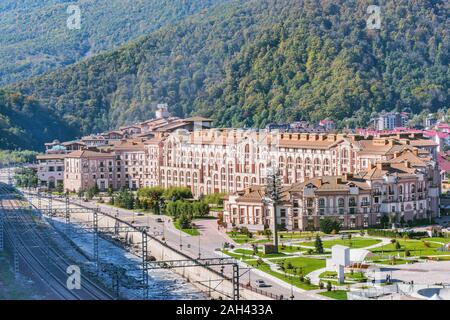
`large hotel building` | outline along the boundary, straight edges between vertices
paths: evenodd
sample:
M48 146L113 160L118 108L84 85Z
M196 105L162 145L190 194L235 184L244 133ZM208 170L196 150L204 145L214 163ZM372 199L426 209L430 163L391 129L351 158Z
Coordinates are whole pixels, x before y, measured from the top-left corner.
M318 229L322 217L331 216L340 220L345 228L358 228L379 224L382 216L387 214L392 222L429 218L439 215L440 176L436 158L436 144L420 134L402 134L366 137L348 134L287 133L265 130L214 129L210 119L197 117L186 119L170 118L165 107L161 106L155 119L95 136L90 136L80 143L90 144L75 151L60 152L64 170L64 188L68 191L86 190L96 184L102 191L108 188L118 189L124 186L133 189L145 186L185 186L190 188L195 196L220 192L226 194L224 209L224 219L230 225L245 226L251 229L262 229L274 223L273 207L265 192L267 170L277 169L280 173L282 198L277 208L277 224L290 230ZM44 164L46 157L42 156L41 167L46 168ZM54 148L62 148L56 142ZM53 155L50 160L56 161Z

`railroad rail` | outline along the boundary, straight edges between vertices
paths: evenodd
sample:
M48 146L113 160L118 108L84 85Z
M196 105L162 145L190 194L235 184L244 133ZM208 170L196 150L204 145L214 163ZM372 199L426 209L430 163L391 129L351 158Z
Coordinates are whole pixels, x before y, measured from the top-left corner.
M38 218L32 211L22 208L17 200L9 197L1 202L1 210L4 234L13 252L17 256L15 260L20 259L46 287L50 289L58 298L68 300L109 300L114 298L109 291L93 281L84 273L81 274L81 289L70 290L67 286L67 267L76 263L66 256L51 239L38 230L34 218ZM0 184L0 195L6 191L10 193L10 188Z

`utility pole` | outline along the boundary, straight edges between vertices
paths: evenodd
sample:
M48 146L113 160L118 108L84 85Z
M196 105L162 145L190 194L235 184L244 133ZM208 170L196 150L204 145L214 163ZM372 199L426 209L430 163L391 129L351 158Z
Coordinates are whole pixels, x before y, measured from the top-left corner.
M98 213L97 209L94 209L93 212L93 237L94 235L93 241L94 249L93 247L94 253L94 260L96 267L97 273L99 270L99 248L98 229Z
M278 252L278 237L277 214L277 207L279 202L281 198L281 181L278 169L273 169L268 173L267 177L266 196L270 199L269 203L272 205L273 211L273 222L272 226L273 234L273 244L275 247L276 252Z
M142 278L143 284L143 298L144 300L148 300L149 296L149 290L148 286L149 282L148 269L148 238L146 230L142 230L142 267L143 275L142 273L143 279Z
M4 216L5 214L3 205L0 201L0 252L3 252L4 248Z
M233 276L232 280L233 288L233 300L239 300L239 266L236 262L234 265L233 263Z

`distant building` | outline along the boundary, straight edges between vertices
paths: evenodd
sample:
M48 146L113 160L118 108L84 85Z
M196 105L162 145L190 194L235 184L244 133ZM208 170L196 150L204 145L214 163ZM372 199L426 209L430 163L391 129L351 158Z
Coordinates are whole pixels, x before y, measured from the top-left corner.
M424 121L424 127L429 128L430 128L437 124L437 120L434 114L428 114Z
M271 123L266 126L266 130L270 131L279 130L281 132L286 132L290 130L291 129L291 125L289 124L277 124Z
M166 104L158 104L157 109L157 110L155 113L156 119L165 119L170 117L170 113L168 111L168 105Z
M336 126L334 121L330 120L321 120L318 125L324 127L326 131L331 131L336 129Z
M88 136L82 137L81 140L85 145L88 148L94 148L106 145L108 144L108 140L104 137L101 135L90 135Z
M400 113L401 112L386 112L382 111L376 118L372 120L374 129L377 130L390 130L394 129L398 127L405 127L409 118L408 114L404 112Z

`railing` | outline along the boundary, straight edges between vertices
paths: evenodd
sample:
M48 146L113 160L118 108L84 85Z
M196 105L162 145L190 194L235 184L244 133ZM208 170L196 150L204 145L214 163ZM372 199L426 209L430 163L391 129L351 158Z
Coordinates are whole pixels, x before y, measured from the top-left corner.
M260 289L252 287L251 285L247 285L240 283L240 287L262 295L266 296L275 300L281 300L283 299L282 296L277 295L270 292L264 291Z

